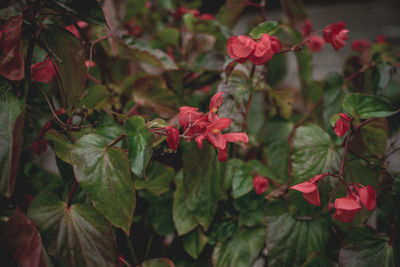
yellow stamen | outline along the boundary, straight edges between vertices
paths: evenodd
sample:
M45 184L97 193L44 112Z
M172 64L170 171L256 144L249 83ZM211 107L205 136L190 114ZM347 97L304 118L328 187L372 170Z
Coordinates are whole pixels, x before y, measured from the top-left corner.
M212 133L214 134L218 134L219 133L219 129L212 129Z
M214 106L211 110L211 112L216 113L217 112L217 108L215 107Z

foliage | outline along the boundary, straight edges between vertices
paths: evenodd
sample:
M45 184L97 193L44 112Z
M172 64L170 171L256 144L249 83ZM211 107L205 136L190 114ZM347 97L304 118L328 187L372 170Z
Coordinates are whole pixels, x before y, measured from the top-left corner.
M332 54L344 46L351 33L341 21L313 31L302 1L281 0L287 18L281 21L265 20L265 1L226 0L216 14L200 13L204 8L203 1L152 1L140 0L118 1L36 0L32 1L5 1L0 12L0 230L2 265L18 266L252 266L255 262L270 266L400 266L400 213L397 207L400 202L400 175L387 169L387 157L399 150L388 141L399 135L400 86L392 77L400 62L398 51L380 35L374 43L363 40L352 42L353 54L346 59L343 73L330 73L322 80L313 80L313 54L329 43ZM286 53L296 53L300 85L296 88L285 87L284 79L290 68ZM232 34L233 27L247 10L257 11L262 16L250 23L247 31L238 36Z

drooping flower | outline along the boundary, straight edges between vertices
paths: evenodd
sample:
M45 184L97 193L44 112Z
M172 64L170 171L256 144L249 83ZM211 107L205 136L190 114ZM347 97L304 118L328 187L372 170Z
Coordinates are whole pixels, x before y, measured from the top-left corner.
M321 50L325 44L325 42L323 38L319 36L315 35L311 35L313 36L310 36L308 42L307 40L306 44L312 52L317 52L321 51Z
M223 101L223 97L224 91L222 91L217 93L211 98L209 108L208 119L209 121L213 121L219 118L216 114L218 110L218 108L222 105Z
M310 20L306 20L304 23L302 31L303 35L303 37L307 37L310 33L311 35L312 29L312 25Z
M262 65L271 60L272 56L277 52L279 51L280 47L280 42L276 37L268 35L268 34L264 33L256 43L256 46L253 52L251 57L249 59L253 64L258 65Z
M346 223L350 223L358 212L362 209L358 199L352 193L345 197L336 199L334 205L336 209L334 216L334 218L342 222Z
M50 58L51 57L47 57L45 61L39 62L36 63L31 66L31 71L32 79L37 82L49 83L55 76L56 78L56 71L54 67L54 65Z
M253 39L250 38L244 35L239 35L241 36L231 36L228 40L227 45L228 55L233 59L240 63L244 63L245 62L251 57L253 52L256 47L256 44Z
M165 126L165 130L167 134L167 142L171 150L172 150L176 151L178 147L179 141L179 130L171 126L167 126L166 128Z
M343 113L339 113L340 118L336 121L334 128L335 133L340 137L344 136L347 132L349 130L350 126L351 119L345 114Z
M256 193L257 194L259 195L263 193L267 190L269 182L268 178L263 177L259 175L258 175L253 178L253 186Z
M303 197L304 197L306 201L315 206L321 206L319 193L317 185L320 180L324 177L328 175L326 174L321 174L315 176L307 181L304 182L290 187L289 189L293 189L303 193Z
M374 188L370 185L368 185L365 187L359 184L356 184L355 189L355 191L364 207L369 210L373 210L376 206L376 193Z
M361 40L356 40L352 42L351 46L353 50L360 53L364 53L364 52L368 51L371 46L371 45L367 40L363 39Z
M189 107L187 106L182 106L184 107L180 107L180 111L178 119L179 119L179 123L182 127L186 128L190 125L193 125L193 122L201 118L203 114L204 113L198 112L198 108Z
M208 124L205 133L207 140L216 148L221 149L225 149L226 147L226 143L227 143L226 139L221 132L221 130L222 130L229 127L232 121L228 118L220 118Z
M347 32L348 34L349 30L345 29L345 23L343 22L339 22L328 25L324 28L323 33L323 37L326 43L331 43L333 47L336 51L343 47L348 39Z

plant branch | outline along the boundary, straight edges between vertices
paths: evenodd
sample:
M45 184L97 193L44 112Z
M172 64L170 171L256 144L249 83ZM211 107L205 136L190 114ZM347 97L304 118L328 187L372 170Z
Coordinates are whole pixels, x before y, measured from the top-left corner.
M349 131L346 138L345 145L342 157L340 168L339 176L342 178L343 178L344 171L344 167L347 151L348 153L348 148L349 142L352 132L350 129Z
M67 199L67 207L70 207L71 206L71 202L74 195L76 191L78 184L75 177L74 176L74 180L69 193Z
M107 145L107 149L113 146L127 136L125 135L127 134L123 134L119 136Z

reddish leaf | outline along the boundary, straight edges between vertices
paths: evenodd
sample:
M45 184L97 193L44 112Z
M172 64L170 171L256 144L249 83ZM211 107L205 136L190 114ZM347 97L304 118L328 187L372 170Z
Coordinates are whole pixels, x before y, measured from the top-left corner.
M2 35L2 40L0 40L0 46L2 50L2 61L0 64L0 75L1 75L10 80L21 80L24 76L24 59L22 53L21 30L22 20L22 16L18 15L13 17L5 23L2 27L3 28Z
M11 216L7 223L3 226L2 239L6 239L7 248L13 252L13 256L16 261L22 266L27 266L31 267L40 266L46 266L45 258L43 253L41 236L40 235L32 221L18 208L17 208L16 212Z

